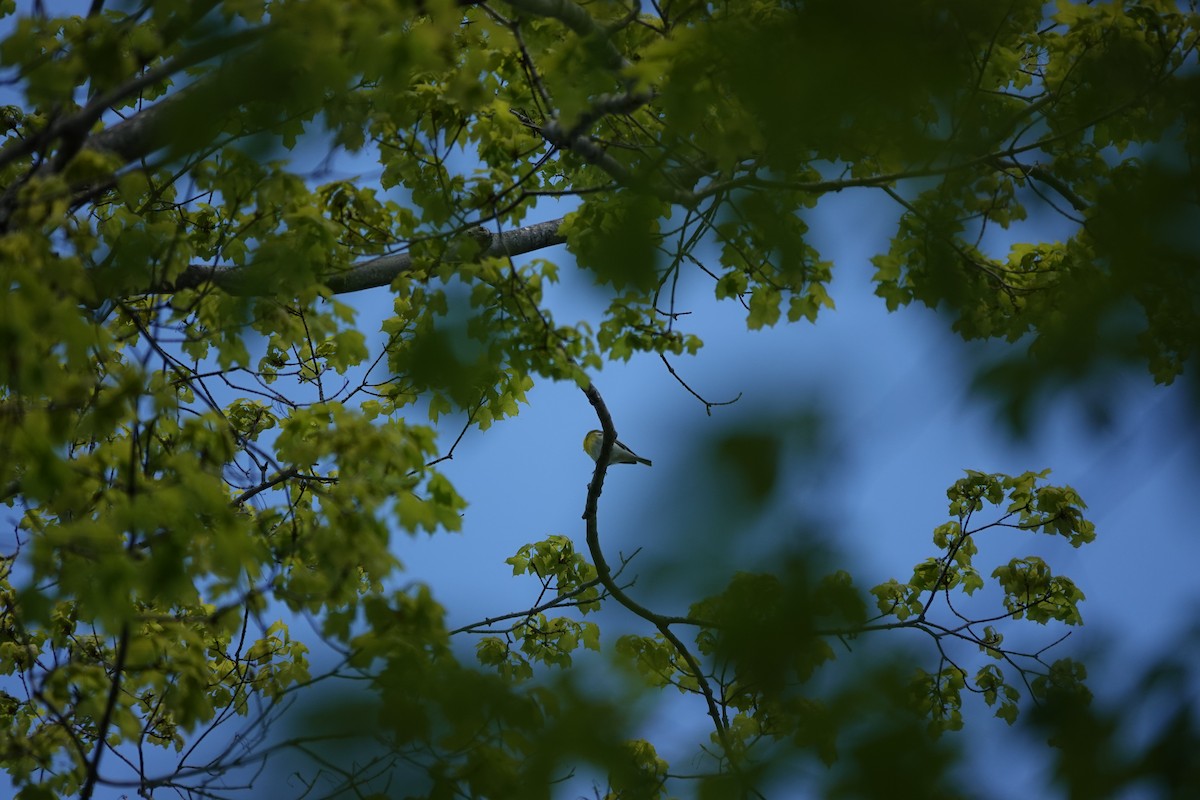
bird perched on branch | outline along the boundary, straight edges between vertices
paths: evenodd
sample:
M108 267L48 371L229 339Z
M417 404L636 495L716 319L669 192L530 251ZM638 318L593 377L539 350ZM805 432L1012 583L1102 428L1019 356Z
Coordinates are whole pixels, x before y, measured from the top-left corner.
M648 459L639 456L617 439L611 448L610 464L644 464L652 467L652 462ZM603 433L599 430L592 430L585 436L582 447L593 460L598 460L603 440Z

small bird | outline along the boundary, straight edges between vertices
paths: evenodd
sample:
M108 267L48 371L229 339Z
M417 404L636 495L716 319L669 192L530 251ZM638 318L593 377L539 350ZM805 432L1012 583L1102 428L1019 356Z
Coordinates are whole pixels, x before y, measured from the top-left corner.
M611 448L610 464L635 464L640 463L652 467L652 462L648 459L639 456L617 439ZM583 443L583 450L594 460L598 460L603 440L603 433L599 430L592 430L585 437Z

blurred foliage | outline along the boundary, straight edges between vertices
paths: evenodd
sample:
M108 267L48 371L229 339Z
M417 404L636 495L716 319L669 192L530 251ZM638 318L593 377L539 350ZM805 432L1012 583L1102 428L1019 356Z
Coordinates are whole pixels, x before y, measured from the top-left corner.
M1145 664L1126 671L1125 687L1111 702L1101 705L1084 702L1068 687L1053 687L1042 704L1033 711L1029 724L1035 735L1044 736L1052 746L1054 783L1075 796L1094 796L1133 793L1143 796L1188 797L1200 790L1200 771L1192 754L1200 735L1200 702L1196 691L1200 633L1193 613L1187 616L1194 621L1180 625L1171 651L1148 658Z
M880 193L896 205L896 233L874 261L876 292L891 309L914 302L941 310L961 336L1020 344L975 378L1023 426L1040 396L1140 362L1163 384L1194 371L1200 337L1197 16L1194 2L905 1L882 4L838 0L651 3L437 0L347 3L331 0L180 0L140 4L92 2L86 14L52 15L45 4L0 3L0 281L0 492L6 533L0 558L0 761L21 798L88 797L119 787L208 798L235 795L284 749L300 754L311 787L370 796L551 797L580 768L606 798L761 797L774 785L840 796L962 794L948 737L973 694L1008 722L1052 731L1064 789L1081 797L1137 781L1194 787L1195 713L1186 703L1151 742L1108 760L1122 713L1089 707L1083 663L1009 650L1004 638L1013 625L1078 626L1081 589L1034 555L977 565L979 532L1057 536L1077 548L1094 537L1079 495L1044 474L967 473L949 489L949 514L910 577L860 591L849 571L793 547L762 571L726 569L719 587L675 586L678 617L639 605L632 580L604 562L597 511L605 464L598 465L588 504L586 555L562 534L522 547L508 563L540 588L531 606L448 632L441 605L420 582L398 585L394 535L457 531L465 502L439 468L459 441L444 425L456 411L479 430L517 413L537 379L575 382L613 430L589 375L607 360L696 353L703 344L688 326L690 287L743 305L749 329L820 317L834 268L812 245L804 213L841 190ZM780 494L788 440L761 426L727 433L715 446L745 527ZM636 729L639 703L670 685L711 733L681 771ZM563 244L608 304L599 325L557 323L546 294L561 265L511 257ZM281 731L288 706L339 678L370 690L333 699L310 727ZM374 347L339 293L371 287L393 300ZM851 645L903 628L924 634L931 647L865 664ZM348 154L378 169L359 179L336 178L330 165ZM558 198L570 199L564 219L530 223ZM1167 663L1146 690L1185 678ZM338 749L348 736L372 739L375 749ZM457 645L479 633L473 658Z

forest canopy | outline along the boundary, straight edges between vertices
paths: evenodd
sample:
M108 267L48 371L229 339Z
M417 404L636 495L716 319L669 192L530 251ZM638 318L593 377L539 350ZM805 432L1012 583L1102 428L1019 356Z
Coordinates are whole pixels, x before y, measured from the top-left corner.
M632 558L605 548L604 486L618 426L594 380L602 365L650 355L663 363L663 391L689 392L715 414L672 365L704 350L682 296L740 304L748 329L822 322L836 265L813 246L810 213L835 193L865 192L894 204L899 222L872 263L874 292L890 308L929 306L964 339L1009 343L1003 358L964 378L1005 408L1015 433L1028 425L1036 399L1131 369L1157 383L1194 382L1200 333L1200 70L1194 2L885 2L473 0L79 3L67 10L0 0L0 520L0 762L18 797L241 797L286 770L297 779L271 796L577 797L576 773L603 798L791 796L797 785L830 796L948 796L964 790L952 738L972 697L1011 724L1025 714L1050 739L1062 780L1082 797L1154 775L1175 786L1200 786L1186 755L1198 738L1186 704L1170 735L1108 762L1095 742L1108 721L1088 704L1087 666L1051 646L1080 622L1081 588L1039 556L980 557L976 535L1053 536L1078 549L1097 535L1080 494L1040 469L1010 475L969 469L947 488L947 516L932 530L928 558L873 588L855 584L853 565L782 559L776 572L733 573L715 594L680 584L668 609L646 605ZM440 599L399 561L394 543L408 534L457 531L466 502L443 470L466 430L483 432L515 415L540 382L575 385L603 437L573 536L555 534L516 549L506 565L540 589L529 604L450 631ZM670 764L631 725L632 697L683 693L706 731L686 764ZM747 510L773 491L779 441L760 435L724 439L720 457L737 466ZM599 324L561 322L546 292L567 271L589 275L606 308ZM921 652L869 663L848 645L904 628L925 634ZM354 297L384 295L391 308L379 331L362 329ZM597 653L614 665L612 682L593 682L575 663ZM1009 647L1009 632L1035 626L1044 648Z

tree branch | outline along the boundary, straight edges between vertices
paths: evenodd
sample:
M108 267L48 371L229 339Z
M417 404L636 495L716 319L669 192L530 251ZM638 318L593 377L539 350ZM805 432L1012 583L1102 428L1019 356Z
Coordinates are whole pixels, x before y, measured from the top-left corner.
M85 782L80 791L80 797L84 800L91 800L99 777L99 769L101 758L107 747L107 734L112 723L121 688L122 681L125 676L125 667L130 637L129 623L125 622L122 627L118 640L118 645L112 672L111 681L103 715L98 724L95 741L95 750L87 766Z
M604 58L606 68L615 72L624 69L629 63L612 42L605 27L596 22L582 6L570 0L505 0L508 4L520 11L536 16L556 19L590 44L594 44L599 52Z
M1057 177L1050 171L1038 164L1026 165L1011 159L1005 159L998 156L988 162L994 168L1004 171L1014 170L1020 173L1024 176L1045 184L1070 203L1075 210L1082 214L1087 212L1089 207L1088 203L1070 188L1068 184Z
M485 238L486 245L476 258L514 256L565 243L566 237L558 232L563 218L559 218L493 234L482 229L473 229ZM345 294L388 285L398 276L413 269L412 256L406 252L380 257L354 265L346 271L325 276L323 282L335 294ZM253 295L257 293L253 264L240 267L229 267L192 264L172 283L149 288L146 293L171 293L210 284L234 295Z
M603 583L599 577L581 584L567 593L557 595L552 599L522 611L512 612L488 618L462 626L448 632L451 636L460 633L474 633L480 628L489 628L497 623L513 619L526 619L535 615L554 608L579 604L570 602L588 590ZM477 632L486 634L496 632L491 629Z
M584 517L586 524L586 540L600 581L607 591L624 606L638 616L652 623L663 638L671 644L687 664L704 698L718 738L731 769L746 789L752 791L739 767L713 691L696 658L669 626L677 623L694 624L694 620L684 617L673 617L657 614L629 597L613 579L611 570L600 547L597 518L598 502L612 449L616 439L616 432L609 412L598 390L590 383L583 391L595 409L604 434L600 451L597 456L593 479L589 485Z

